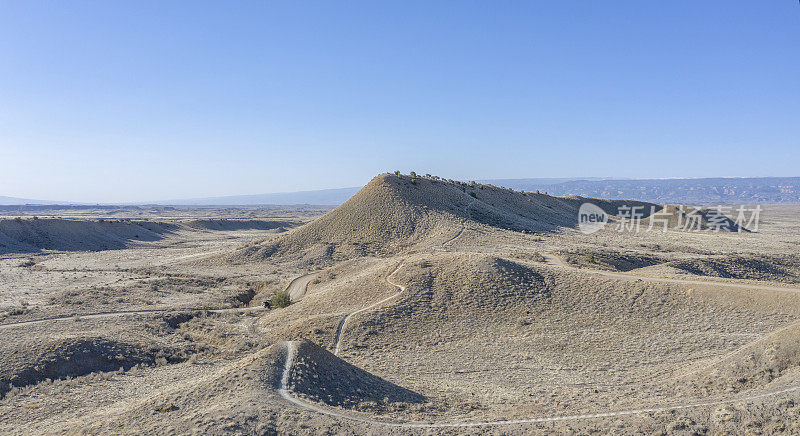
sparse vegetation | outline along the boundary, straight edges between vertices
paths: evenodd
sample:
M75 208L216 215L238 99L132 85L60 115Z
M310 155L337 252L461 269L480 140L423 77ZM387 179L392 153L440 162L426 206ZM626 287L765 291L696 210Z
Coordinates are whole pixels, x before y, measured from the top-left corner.
M364 434L362 426L323 415L286 411L276 394L287 356L284 340L295 339L298 351L286 391L325 410L338 405L342 414L356 411L385 420L456 422L466 416L476 421L542 416L547 409L566 416L631 407L650 400L655 406L681 404L684 398L728 398L760 391L778 377L789 387L797 370L796 329L789 328L782 339L772 335L797 321L800 308L794 293L770 292L767 299L756 289L730 292L715 282L713 294L699 286L657 282L659 276L700 281L709 276L750 282L797 280L800 263L793 249L800 246L795 216L772 233L714 239L714 250L701 251L692 235L584 236L570 227L580 200L554 199L470 182L434 182L435 176L398 177L386 172L351 202L293 232L272 236L221 218L150 220L145 210L130 227L118 213L87 217L68 216L66 224L43 218L34 227L4 220L10 231L43 230L50 224L104 232L62 234L24 241L62 241L69 235L79 249L98 233L123 230L126 238L138 233L149 244L132 244L117 251L14 252L4 260L4 279L0 285L0 322L48 321L0 330L0 352L9 363L0 368L0 390L7 390L0 413L19 428L18 416L36 433L70 432L74 415L87 416L75 424L75 432L107 429L94 411L115 411L109 430L150 433L188 418L208 433L256 433L249 423L267 423L261 433L324 433L331 424L341 433ZM780 403L767 398L743 404L730 414L707 409L618 417L626 432L672 429L696 433L739 430L745 420L762 423L763 433L798 409L796 398L786 394ZM508 432L591 432L607 422L588 418L540 428L507 426ZM309 277L308 295L287 310L266 310L260 305L270 295L273 309L288 306L289 294L277 291L301 275ZM166 312L98 319L87 314L163 308ZM340 333L341 354L333 357L339 327L346 315L367 308L349 320ZM174 223L181 229L157 241L152 231ZM663 390L663 377L691 373ZM64 396L76 399L68 412L54 400ZM147 395L150 385L163 386L168 395ZM90 338L78 347L64 347L65 340ZM27 271L20 268L29 256L38 264ZM481 207L463 209L471 199L481 198ZM723 415L726 429L707 423ZM692 415L687 424L671 424L685 414ZM770 244L771 253L758 253L759 244ZM504 230L535 232L533 237ZM25 382L10 387L13 376ZM102 216L107 225L93 225ZM130 419L144 412L148 419Z
M537 252L529 252L517 251L512 253L512 257L519 259L531 261L536 262L544 262L546 261L545 257L541 254Z
M283 308L287 307L292 304L290 296L287 292L283 291L277 291L272 298L271 303L272 306L278 308Z
M159 413L167 413L178 410L178 407L171 403L168 404L160 407L155 410Z
M20 261L19 267L21 267L25 268L35 266L35 262L34 260L29 258L21 262Z

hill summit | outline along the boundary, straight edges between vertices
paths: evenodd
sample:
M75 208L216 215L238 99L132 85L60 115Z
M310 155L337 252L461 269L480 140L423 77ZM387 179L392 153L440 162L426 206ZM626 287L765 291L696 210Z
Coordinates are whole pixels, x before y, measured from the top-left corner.
M346 202L324 216L273 239L254 243L241 249L232 255L231 260L238 261L261 259L277 255L291 254L338 259L367 255L387 255L412 246L423 245L441 245L458 233L467 219L495 228L528 232L548 232L576 225L578 209L583 202L595 203L610 214L615 214L619 205L651 205L643 202L620 200L602 200L579 197L556 197L541 193L523 192L472 182L468 183L443 179L433 176L421 177L397 174L381 174L373 179Z

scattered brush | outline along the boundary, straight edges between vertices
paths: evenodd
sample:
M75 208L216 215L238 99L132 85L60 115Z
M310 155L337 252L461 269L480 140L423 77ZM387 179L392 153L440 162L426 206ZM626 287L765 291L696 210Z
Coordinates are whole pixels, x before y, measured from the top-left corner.
M273 307L279 308L283 308L287 307L292 304L292 302L288 292L282 291L278 291L272 298L270 302Z

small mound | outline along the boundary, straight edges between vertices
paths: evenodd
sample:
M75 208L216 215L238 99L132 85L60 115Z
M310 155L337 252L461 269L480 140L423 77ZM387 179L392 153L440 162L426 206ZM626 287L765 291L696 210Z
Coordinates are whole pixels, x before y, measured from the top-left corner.
M656 229L668 229L679 230L698 231L715 230L727 232L735 232L740 231L739 227L733 220L713 209L707 209L688 207L680 207L672 205L667 205L666 207L660 208L652 215L642 220L642 226L652 227ZM750 232L742 226L741 231L746 232Z
M89 434L116 434L121 432L137 434L228 434L234 429L234 434L281 434L293 432L276 430L283 425L276 410L286 412L286 405L277 394L286 357L286 348L281 342L262 349L239 359L213 366L191 365L182 372L183 378L159 385L133 401L120 402L105 410L103 414L90 416L79 424L82 431ZM142 383L153 382L151 378L143 378ZM74 427L64 433L75 432Z
M527 319L537 313L552 309L552 291L555 286L553 277L543 275L542 269L534 268L506 259L488 255L451 255L447 254L412 263L407 263L392 276L393 280L406 286L407 290L396 302L381 309L369 312L354 320L343 340L344 349L384 340L393 346L398 337L402 341L411 340L418 344L428 341L468 337L474 328L504 325L513 326L521 319Z
M402 310L408 311L408 316L417 316L416 308L424 308L427 314L441 314L477 311L497 313L507 310L514 311L521 308L531 308L548 299L550 295L550 287L546 279L539 271L511 260L492 256L469 256L459 255L439 258L435 259L433 265L424 260L421 265L409 265L398 273L397 279L405 281L404 276L408 276L408 282L424 291L408 296L408 300L400 303L387 311Z
M4 395L12 387L21 387L38 383L47 379L60 379L80 376L96 372L116 371L121 368L128 369L138 364L152 365L162 354L167 362L173 354L153 349L145 349L135 345L103 338L72 338L55 342L35 350L15 350L4 357L4 364L0 371L0 395Z
M696 385L702 386L706 389L720 393L733 391L738 392L756 388L761 388L773 381L787 374L800 370L800 326L795 322L783 328L779 329L736 350L709 366L693 374L689 380L694 381Z
M787 283L800 283L800 260L793 256L775 256L763 257L731 256L733 257L722 257L675 261L668 264L670 266L694 275L739 279L775 281Z
M308 341L300 341L298 345L298 353L290 377L290 389L295 393L312 401L340 407L364 409L374 404L403 403L421 403L426 401L423 396L382 379L346 362L324 349Z
M0 253L35 252L43 250L76 251L98 251L124 248L134 241L153 241L162 239L166 233L174 231L176 226L172 224L118 220L114 221L100 220L96 221L57 219L1 219L0 224Z
M668 262L668 259L663 258L651 254L632 252L619 252L608 250L590 249L588 250L572 250L559 252L559 255L567 262L573 265L583 268L603 269L607 270L627 272L636 269L648 267Z

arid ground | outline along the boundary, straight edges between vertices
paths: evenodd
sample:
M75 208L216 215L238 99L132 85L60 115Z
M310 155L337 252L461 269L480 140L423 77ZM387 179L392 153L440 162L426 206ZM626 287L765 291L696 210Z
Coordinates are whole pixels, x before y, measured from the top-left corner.
M551 196L484 185L386 174L379 176L337 209L191 209L39 211L37 217L4 211L0 230L0 434L506 434L556 433L679 434L800 434L800 205L764 205L758 232L713 232L704 216L700 231L616 231L614 221L598 233L584 234L576 228L579 205L589 201L612 215L620 205L645 203ZM293 301L288 307L264 307L264 301L287 292Z

